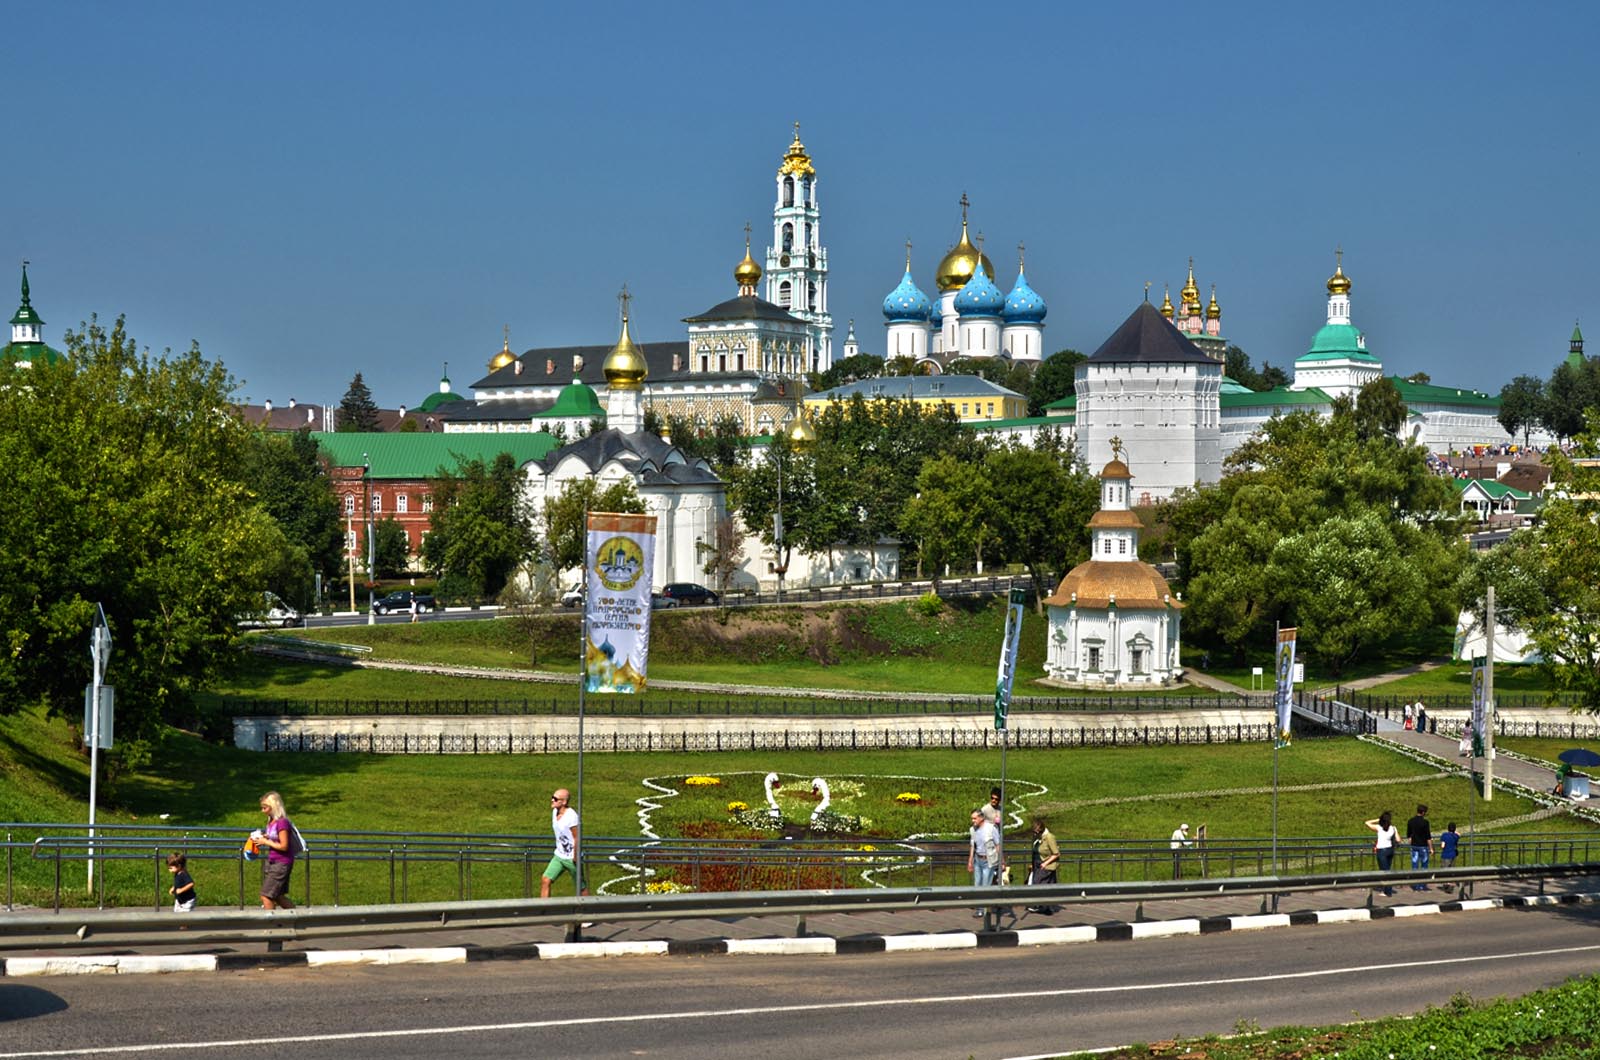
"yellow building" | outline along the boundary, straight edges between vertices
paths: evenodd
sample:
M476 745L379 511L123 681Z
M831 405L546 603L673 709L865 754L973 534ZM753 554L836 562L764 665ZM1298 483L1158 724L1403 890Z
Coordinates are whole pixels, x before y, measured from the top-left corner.
M962 375L939 375L935 376L898 376L862 380L825 391L805 395L803 400L809 414L814 417L832 401L848 402L856 393L869 401L876 399L910 399L924 409L944 405L951 407L961 421L974 423L1021 418L1027 416L1027 399L1022 395L999 386L978 376Z

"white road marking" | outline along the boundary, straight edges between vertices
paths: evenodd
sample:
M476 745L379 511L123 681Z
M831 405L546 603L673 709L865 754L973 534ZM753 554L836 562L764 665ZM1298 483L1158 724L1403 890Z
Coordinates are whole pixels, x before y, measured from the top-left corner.
M1262 975L1105 986L863 1000L524 1021L470 1025L281 1036L273 1039L274 1044L310 1044L423 1036L443 1036L540 1029L646 1023L654 1021L705 1020L718 1018L848 1010L897 1006L957 1005L974 1001L998 1001L1173 990L1312 979L1324 977L1524 959L1548 960L1552 956L1600 951L1600 944L1463 957L1391 962ZM108 1046L0 1053L0 1060L151 1053L173 1049L171 1039L144 1045ZM259 1048L259 1038L183 1042L183 1050Z

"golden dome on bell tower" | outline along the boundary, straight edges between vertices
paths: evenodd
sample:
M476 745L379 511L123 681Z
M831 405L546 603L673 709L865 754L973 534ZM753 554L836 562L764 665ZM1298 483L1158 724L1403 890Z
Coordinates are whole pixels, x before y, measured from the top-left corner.
M1189 259L1187 280L1180 292L1181 302L1186 311L1192 307L1197 310L1200 304L1199 299L1199 290L1194 277L1193 268L1192 255Z
M628 303L631 297L625 286L618 298L622 305L621 332L619 340L607 357L602 366L603 374L609 386L615 389L639 390L649 371L641 349L633 341L629 333Z
M794 135L779 170L779 175L792 175L815 176L815 168L799 136L800 124L797 120L794 124Z
M746 246L743 260L735 267L734 276L741 293L755 293L754 289L762 277L762 269L753 259L750 252L750 226L748 221L745 226Z
M495 372L513 363L516 358L509 348L509 327L507 324L504 328L503 346L501 351L494 355L488 363L489 372Z
M1169 285L1164 285L1164 295L1162 305L1159 310L1162 316L1170 321L1174 315L1174 307L1170 297L1170 289Z
M1212 284L1211 299L1205 310L1205 315L1208 320L1220 320L1221 313L1219 304L1216 297L1215 284Z
M1336 249L1336 269L1334 275L1327 280L1327 288L1330 295L1337 294L1347 295L1352 287L1350 280L1342 271L1342 247Z
M939 265L936 274L936 283L941 291L958 290L971 280L977 268L982 267L991 280L996 275L991 261L969 240L967 211L970 204L964 192L960 200L962 209L962 231L959 243L948 252Z

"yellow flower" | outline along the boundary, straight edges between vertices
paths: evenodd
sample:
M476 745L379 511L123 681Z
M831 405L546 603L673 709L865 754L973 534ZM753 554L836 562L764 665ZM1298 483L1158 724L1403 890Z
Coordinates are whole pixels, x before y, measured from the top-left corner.
M720 786L722 782L719 777L709 776L688 776L685 781L686 786Z
M922 797L920 793L914 792L902 792L895 796L896 801L903 804L917 804L922 801Z
M731 813L743 812L749 809L748 804L742 801L734 800L727 803L727 811Z

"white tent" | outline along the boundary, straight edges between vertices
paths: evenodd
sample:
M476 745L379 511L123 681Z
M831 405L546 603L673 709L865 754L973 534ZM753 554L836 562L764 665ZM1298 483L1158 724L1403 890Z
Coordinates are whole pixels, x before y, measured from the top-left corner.
M1498 663L1531 663L1541 661L1541 656L1526 634L1520 630L1497 624L1494 637L1495 647L1494 661ZM1459 616L1454 641L1454 659L1468 661L1487 654L1485 632L1474 614L1469 611L1462 611Z

